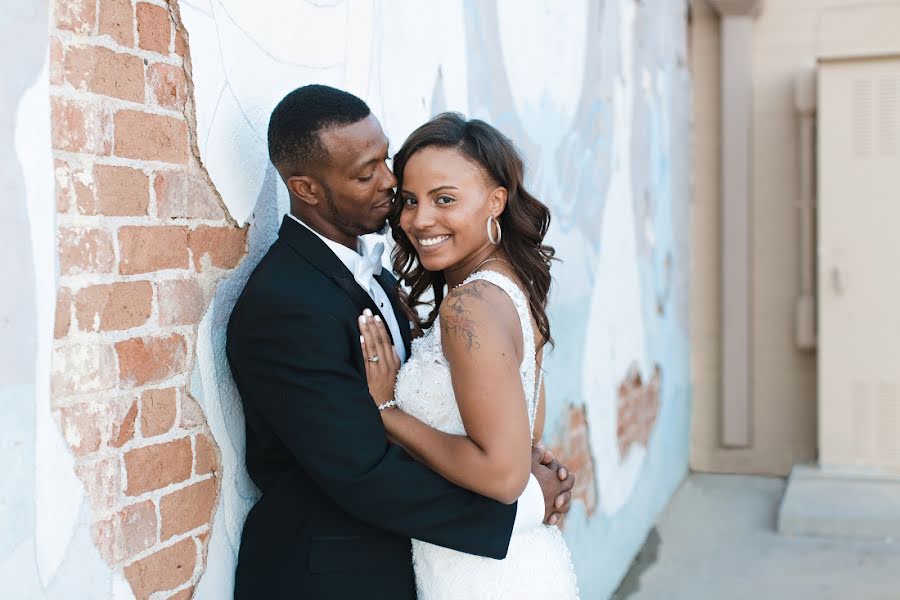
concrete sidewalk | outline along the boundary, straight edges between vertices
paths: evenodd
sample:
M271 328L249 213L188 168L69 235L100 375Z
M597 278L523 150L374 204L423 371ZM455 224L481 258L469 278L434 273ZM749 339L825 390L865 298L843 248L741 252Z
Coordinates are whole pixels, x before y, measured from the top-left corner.
M775 529L778 507L785 488L785 479L724 475L692 474L682 484L616 594L613 600L900 600L900 541L862 541L781 536Z

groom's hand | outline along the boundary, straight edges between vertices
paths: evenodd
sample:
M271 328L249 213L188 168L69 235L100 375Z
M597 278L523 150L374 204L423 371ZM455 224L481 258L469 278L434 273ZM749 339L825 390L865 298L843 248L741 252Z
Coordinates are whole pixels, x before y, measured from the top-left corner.
M562 516L569 511L572 491L575 481L575 476L557 461L553 455L538 443L532 450L532 461L531 472L537 479L543 492L545 507L544 522L553 525L557 524Z

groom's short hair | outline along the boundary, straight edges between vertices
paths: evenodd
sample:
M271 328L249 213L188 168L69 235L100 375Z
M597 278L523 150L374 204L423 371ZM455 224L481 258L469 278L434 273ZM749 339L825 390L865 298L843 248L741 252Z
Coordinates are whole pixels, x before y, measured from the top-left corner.
M268 148L270 160L283 176L302 174L320 165L327 157L327 151L320 138L320 132L326 129L355 123L367 117L372 112L364 101L350 93L329 86L313 84L298 88L286 95L272 111L268 128Z

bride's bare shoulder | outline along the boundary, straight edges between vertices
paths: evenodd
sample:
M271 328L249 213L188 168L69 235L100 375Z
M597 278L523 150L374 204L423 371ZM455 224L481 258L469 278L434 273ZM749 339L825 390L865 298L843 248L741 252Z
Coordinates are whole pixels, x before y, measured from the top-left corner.
M440 308L440 322L443 344L452 346L461 345L469 353L481 349L486 342L493 348L507 341L522 343L516 339L518 317L515 306L509 296L501 288L483 279L475 279L451 289Z

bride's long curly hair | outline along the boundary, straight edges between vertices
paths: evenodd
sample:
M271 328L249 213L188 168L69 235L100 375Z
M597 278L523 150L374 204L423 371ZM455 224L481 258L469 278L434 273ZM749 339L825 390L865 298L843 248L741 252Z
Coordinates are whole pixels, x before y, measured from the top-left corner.
M508 193L505 211L498 217L502 230L501 243L517 276L526 289L531 311L543 340L541 345L552 341L546 308L551 280L550 265L556 250L542 243L550 225L550 210L524 188L524 163L513 142L489 124L477 119L467 120L458 113L447 112L437 116L414 131L393 158L394 173L398 181L396 198L388 218L396 245L393 251L393 270L400 275L400 281L411 288L406 300L411 308L432 304L420 299L431 288L435 301L430 312L420 324L425 330L433 325L444 297L446 282L442 271L434 272L426 270L419 260L416 250L399 225L403 202L399 193L402 188L405 165L413 154L427 147L452 148L479 166L500 186L505 187Z

